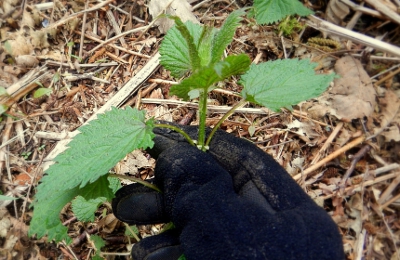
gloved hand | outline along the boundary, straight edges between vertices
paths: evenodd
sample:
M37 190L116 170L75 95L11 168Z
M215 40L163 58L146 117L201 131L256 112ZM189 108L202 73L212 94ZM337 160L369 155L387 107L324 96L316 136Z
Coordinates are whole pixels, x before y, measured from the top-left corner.
M344 259L342 243L338 228L327 213L315 203L274 159L248 141L218 130L212 141L208 152L203 152L188 144L181 135L168 129L156 129L155 147L149 153L157 159L155 171L155 183L164 193L159 193L138 184L126 186L119 190L112 204L116 218L131 224L151 224L172 221L176 227L159 235L146 238L133 246L132 255L134 260L149 259L178 259L182 252L188 260L223 259L237 260L248 259L308 259ZM197 127L179 126L195 140L197 136Z

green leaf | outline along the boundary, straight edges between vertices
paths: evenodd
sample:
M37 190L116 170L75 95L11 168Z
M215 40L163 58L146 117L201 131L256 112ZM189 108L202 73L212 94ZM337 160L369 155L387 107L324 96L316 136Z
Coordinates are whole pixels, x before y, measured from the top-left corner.
M239 26L242 19L240 16L244 15L245 13L243 9L240 9L233 12L229 15L220 29L215 35L213 40L212 53L212 57L211 64L218 62L221 58L223 54L225 49L232 41L237 27Z
M100 236L96 235L92 235L91 234L90 239L93 243L95 247L96 254L95 255L92 259L104 259L100 257L101 248L105 246L105 242L104 241Z
M93 182L103 175L107 174L110 169L127 154L132 151L139 148L145 149L154 145L152 139L154 136L152 129L154 126L153 120L145 121L145 111L140 111L129 107L124 110L114 108L104 114L99 115L97 120L92 121L87 125L82 126L79 130L81 133L76 136L69 144L70 148L58 155L55 159L57 163L51 166L47 171L48 174L42 178L42 184L46 182L50 185L41 185L44 192L48 192L53 190L56 183L60 183L60 189L66 190L78 186L82 188L87 184ZM37 196L40 200L40 191ZM43 196L46 196L43 192Z
M1 115L7 111L8 110L8 106L7 106L4 104L0 104L0 115Z
M33 97L35 98L39 98L45 95L50 95L52 91L52 89L48 88L40 88L38 89L34 92L34 93Z
M6 196L4 195L0 195L0 200L16 200L20 198Z
M5 41L3 47L8 54L12 55L13 53L13 51L10 43L7 39L7 41Z
M8 92L7 91L4 87L0 87L0 96L9 96Z
M125 234L126 235L130 237L132 237L135 235L133 234L138 235L139 235L139 231L136 225L131 225L133 226L129 226L129 229L127 228L126 227Z
M54 74L52 79L54 83L57 83L60 79L60 73L59 72L55 72L55 74Z
M276 111L283 107L288 107L297 104L302 101L318 96L325 91L336 74L323 75L323 74L316 75L314 69L318 63L311 63L307 60L286 59L288 60L277 60L256 65L252 65L246 74L242 75L240 82L244 87L241 93L244 98L249 101L269 108Z
M78 188L74 188L69 190L61 190L57 189L55 192L49 193L43 198L35 203L34 204L34 208L33 217L30 223L29 234L31 236L36 234L38 238L48 235L48 241L54 240L58 242L64 239L71 241L70 240L67 233L67 227L63 226L59 218L60 212L64 206L80 193ZM63 185L59 183L55 186ZM42 185L41 183L38 188Z
M163 40L159 50L161 56L160 63L167 69L171 71L171 75L175 77L180 77L190 70L193 71L199 68L200 64L200 59L198 55L196 46L198 45L200 35L202 31L202 27L189 21L184 24L179 20L175 20L176 25L169 30Z
M301 16L306 16L312 14L313 12L305 7L302 3L297 0L254 0L254 6L257 23L262 24L270 24L282 19L287 16L297 14Z
M199 90L207 92L209 91L211 86L217 82L225 79L233 75L241 74L247 71L251 62L248 56L244 54L234 56L228 56L225 60L218 62L211 67L206 67L199 71L194 73L188 78L184 80L179 84L171 87L170 93L186 100L189 99L189 92L195 90Z
M72 209L78 220L86 222L89 221L94 221L95 216L94 214L98 207L103 203L110 200L114 197L114 193L110 186L107 176L102 176L96 181L86 186L80 190L80 196L77 196L72 202Z
M89 221L93 222L95 217L95 214L94 214L97 209L102 203L106 201L106 198L102 197L87 200L83 197L81 196L77 196L72 202L72 208L75 215L79 221L87 222Z
M215 28L207 26L203 26L203 29L198 42L198 46L197 46L200 59L201 59L201 66L204 67L208 66L211 62L212 56L212 47L213 41L215 34L218 31Z
M66 228L61 225L59 218L60 210L77 195L82 194L87 200L93 198L88 196L85 189L78 189L84 187L88 184L94 182L102 176L127 154L135 149L141 148L145 149L154 145L152 139L154 136L152 129L154 125L153 119L145 122L145 111L140 111L129 107L125 110L113 108L104 114L99 115L97 119L83 126L79 129L81 133L76 136L69 144L70 148L58 155L55 159L56 163L50 167L37 188L37 192L35 197L33 218L30 227L30 235L37 234L40 238L48 233L49 239L56 239L57 241L66 238ZM110 189L101 191L103 197L107 197L113 192Z
M108 178L109 183L110 183L109 187L111 190L114 198L114 195L117 191L118 190L122 187L121 184L120 180L117 178ZM110 197L109 200L111 199Z

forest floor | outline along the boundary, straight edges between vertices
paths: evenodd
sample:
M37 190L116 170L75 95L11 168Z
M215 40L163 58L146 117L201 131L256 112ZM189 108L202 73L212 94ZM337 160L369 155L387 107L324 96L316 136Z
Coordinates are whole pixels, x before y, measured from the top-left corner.
M45 3L40 0L3 0L0 4L0 129L1 133L0 162L1 194L18 200L0 200L0 259L90 259L95 253L95 246L90 237L96 234L106 242L101 249L101 256L110 259L128 259L130 244L136 240L125 232L125 225L114 217L107 202L97 210L95 222L78 222L68 204L59 216L73 239L72 244L50 242L45 238L28 237L28 231L33 212L31 205L40 178L52 159L65 148L68 139L84 123L113 106L122 108L130 106L146 110L149 117L185 124L197 124L196 102L184 102L169 94L169 88L178 82L159 63L157 53L165 32L165 23L154 24L146 1L83 1L63 0ZM400 259L400 141L400 14L399 0L351 1L330 0L318 1L304 0L304 5L314 11L314 16L298 18L300 26L288 32L282 32L282 22L269 25L258 25L253 18L245 17L226 53L231 54L246 53L254 63L280 59L310 59L318 64L318 73L336 72L339 76L322 96L299 104L291 111L284 109L277 113L261 107L249 105L229 118L222 126L225 131L250 140L275 158L319 205L325 208L337 224L342 236L347 259ZM194 19L202 23L219 27L230 12L242 7L252 5L252 1L240 0L190 1L191 9L180 0L175 0L172 6L182 19ZM210 92L210 111L206 124L212 127L222 117L221 113L239 101L241 86L237 83L238 77L224 83L224 89ZM154 160L141 151L135 151L115 166L112 171L145 179L153 176ZM163 225L137 226L138 236L142 238L157 233ZM152 0L153 5L165 5L164 1Z

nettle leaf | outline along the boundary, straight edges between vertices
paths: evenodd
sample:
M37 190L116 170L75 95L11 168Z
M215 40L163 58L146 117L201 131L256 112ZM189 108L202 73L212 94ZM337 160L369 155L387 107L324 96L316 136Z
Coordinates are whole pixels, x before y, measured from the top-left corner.
M326 90L330 83L335 77L334 73L328 75L322 74L315 74L314 68L317 66L317 63L312 63L308 60L286 59L288 60L279 60L263 63L256 65L251 65L250 69L241 78L239 82L244 88L241 93L244 98L249 101L269 108L276 111L283 107L290 108L291 105L295 105L302 101L318 96Z
M231 43L237 28L239 26L242 19L240 16L244 15L246 13L242 8L231 13L227 18L224 23L216 34L213 40L212 53L212 59L211 64L212 64L220 60L226 47Z
M68 190L60 190L58 189L52 193L49 193L48 196L39 201L34 204L34 210L33 217L30 223L29 234L31 236L36 234L38 238L48 235L48 240L62 241L64 239L70 241L67 232L67 227L63 226L59 218L60 212L64 206L79 194L79 188L76 188ZM63 184L60 183L55 185L59 186Z
M297 0L254 0L254 6L257 23L262 24L268 24L273 23L282 19L289 15L293 15L296 14L302 16L306 16L312 14L313 12L305 7L302 3Z
M205 26L203 26L203 29L197 46L200 59L201 59L201 66L204 67L208 66L211 62L212 56L212 46L214 37L217 31L217 29L213 27Z
M192 67L195 66L199 66L201 60L197 60L196 56L194 53L195 50L197 55L196 46L198 45L201 32L202 32L202 26L198 24L188 21L184 24L179 19L175 19L176 25L169 30L168 31L161 44L159 51L161 55L160 64L170 71L172 76L177 77L181 77L187 72L191 70L193 71L199 67ZM194 58L190 59L192 54ZM183 32L185 36L181 34ZM178 23L180 24L178 27Z
M94 221L95 215L94 213L101 204L106 201L106 198L102 197L86 200L85 198L81 196L77 196L72 202L72 208L75 215L79 221L87 222L90 221Z
M105 246L105 242L100 236L96 235L92 235L91 234L90 239L93 243L95 248L95 252L96 252L95 256L92 257L93 260L100 260L105 259L100 256L101 250L101 248Z
M70 148L60 154L54 159L57 163L53 164L47 171L47 175L42 178L42 183L36 197L40 200L42 195L45 197L50 192L59 184L59 189L66 190L78 186L81 188L104 175L119 161L130 152L136 149L141 148L145 149L154 145L152 139L154 135L152 131L154 125L153 119L145 122L145 111L140 111L129 107L125 109L113 108L105 113L98 116L98 119L93 121L79 129L80 133L69 143Z
M73 210L79 220L84 221L94 221L94 213L100 204L106 201L110 201L114 196L115 190L117 186L115 182L119 180L115 178L107 178L106 176L102 176L96 181L86 186L81 189L75 188L67 191L58 189L43 199L34 203L34 212L32 220L30 224L29 234L32 235L37 234L38 237L42 237L48 235L49 240L61 241L62 239L70 240L67 233L67 228L63 226L59 218L60 212L65 205L72 200L73 200L72 204Z
M94 221L94 214L98 207L103 203L107 201L111 201L114 196L114 192L108 179L117 179L115 178L107 178L107 176L101 176L97 181L86 186L80 190L79 196L75 198L72 202L72 209L78 220L86 222L87 221Z
M35 197L33 218L31 224L30 234L37 234L40 238L48 233L50 239L55 239L58 241L66 237L66 228L61 225L59 218L60 210L78 194L82 194L87 200L94 198L86 195L84 187L88 184L95 182L127 154L135 149L142 148L152 147L154 135L152 131L154 124L153 120L149 120L145 123L145 111L140 111L129 107L125 110L113 108L104 114L99 115L97 119L84 126L79 129L81 133L76 136L70 143L68 149L55 158L56 163L49 168L38 187ZM102 190L101 192L103 197L109 197L112 191Z
M0 195L0 200L16 200L20 198L7 196L3 195Z
M33 95L34 98L39 98L46 95L50 95L52 93L52 89L48 88L40 88L36 90Z
M171 87L170 94L175 95L186 100L190 99L189 92L195 90L199 90L203 91L208 92L210 86L211 86L219 81L226 79L233 75L241 74L247 71L251 62L248 56L244 54L234 56L229 56L222 61L218 62L211 67L207 67L198 72L193 73L190 77L184 80L179 84Z

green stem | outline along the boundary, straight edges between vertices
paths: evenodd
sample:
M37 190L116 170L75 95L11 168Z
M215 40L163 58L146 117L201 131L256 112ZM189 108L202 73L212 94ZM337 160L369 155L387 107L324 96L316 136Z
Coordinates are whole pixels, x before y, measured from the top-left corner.
M155 185L143 180L142 179L130 176L123 175L117 174L111 174L107 175L110 177L117 178L127 179L141 184L156 191L161 193L161 190Z
M136 240L136 241L140 241L140 239L137 235L128 224L123 222L125 226Z
M183 135L188 142L190 144L194 146L196 146L195 144L188 134L179 128L175 126L166 124L155 124L155 127L166 128L174 130L174 131L179 133Z
M208 96L206 91L204 90L200 93L199 104L199 118L200 116L199 125L198 142L198 146L202 151L206 151L204 144L205 140L205 131L207 112L207 98Z
M243 99L239 102L228 111L217 123L209 135L206 141L205 146L208 147L210 142L213 136L220 126L227 118L233 114L235 110L244 105L247 101L244 99Z

